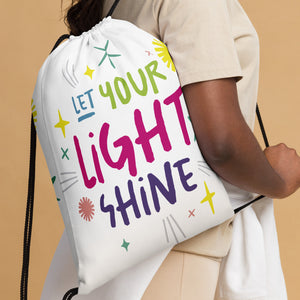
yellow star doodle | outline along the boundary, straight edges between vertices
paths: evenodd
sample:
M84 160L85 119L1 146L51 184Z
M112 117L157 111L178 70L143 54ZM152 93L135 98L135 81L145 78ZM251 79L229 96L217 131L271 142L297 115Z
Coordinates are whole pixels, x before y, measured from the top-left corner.
M59 110L58 109L59 118L59 122L55 125L53 126L56 128L61 128L62 132L64 136L65 139L65 126L69 124L71 122L62 119L61 115Z
M206 182L204 181L205 188L206 190L206 194L205 198L200 202L203 203L207 201L209 204L211 208L213 214L215 214L212 198L215 194L215 192L210 193L210 191L208 189Z
M93 72L96 70L90 69L87 65L87 69L85 73L83 74L88 76L92 79Z

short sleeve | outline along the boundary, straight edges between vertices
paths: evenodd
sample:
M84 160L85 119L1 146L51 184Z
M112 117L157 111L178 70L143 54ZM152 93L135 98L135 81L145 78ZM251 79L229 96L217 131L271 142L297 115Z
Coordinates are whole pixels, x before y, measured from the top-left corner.
M227 5L226 0L162 0L158 12L158 19L160 36L162 40L167 46L174 63L182 86L190 83L221 78L234 77L238 81L243 77L240 63L231 28L230 16Z

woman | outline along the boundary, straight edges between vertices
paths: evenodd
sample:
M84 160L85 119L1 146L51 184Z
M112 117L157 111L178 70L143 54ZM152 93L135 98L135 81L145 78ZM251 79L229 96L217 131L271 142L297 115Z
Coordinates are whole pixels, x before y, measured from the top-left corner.
M256 31L237 0L183 0L121 0L113 14L114 18L128 20L166 43L175 64L198 142L203 155L210 166L224 181L225 186L232 201L245 202L254 197L254 193L265 195L271 198L284 198L296 191L300 185L300 159L294 150L289 148L284 144L269 147L263 151L260 147L251 130L254 126L255 108L257 97L259 65L259 43ZM158 299L187 300L210 300L214 299L219 276L220 264L229 251L232 235L232 218L224 223L174 247L161 265L143 295L142 300ZM99 22L107 13L115 0L78 0L73 2L66 17L71 34L79 35Z

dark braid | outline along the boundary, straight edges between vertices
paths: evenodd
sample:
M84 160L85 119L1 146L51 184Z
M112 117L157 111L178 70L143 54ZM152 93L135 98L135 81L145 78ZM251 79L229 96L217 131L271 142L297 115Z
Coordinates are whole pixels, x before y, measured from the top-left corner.
M100 22L102 18L103 8L103 0L72 0L71 6L69 7L65 16L64 17L64 21L69 29L71 35L79 36L83 32L90 30L94 25Z

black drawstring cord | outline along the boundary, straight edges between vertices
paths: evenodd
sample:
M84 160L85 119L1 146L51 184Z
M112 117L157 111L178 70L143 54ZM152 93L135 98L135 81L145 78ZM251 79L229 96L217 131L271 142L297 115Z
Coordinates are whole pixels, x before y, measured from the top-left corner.
M68 34L64 34L60 36L53 47L50 53L52 53L59 45L62 41L69 38L71 36Z
M256 112L257 116L261 131L264 141L266 147L269 147L269 144L267 136L265 130L262 120L259 109L258 105L256 105Z
M245 208L255 202L265 197L266 196L261 195L257 197L251 201L235 209L234 212L235 214L239 212L241 210Z
M68 300L72 299L72 297L78 294L78 288L73 288L68 291L67 292L64 296L62 300Z
M260 112L258 105L257 103L256 108L256 113L257 117L260 127L261 132L264 140L265 146L265 147L269 147L269 144L265 129L263 123ZM251 201L235 209L234 211L235 215L237 213L248 206L261 199L265 197L266 196L260 195Z
M26 209L24 230L23 249L23 258L21 278L20 287L20 300L27 300L28 294L28 285L29 267L30 253L30 249L32 230L33 217L34 195L35 173L36 151L36 132L34 123L32 115L31 120L30 154L29 167L28 189L27 198L27 204ZM65 39L69 37L69 34L64 34L58 39L53 48L51 52Z
M115 0L115 1L109 11L107 15L105 16L108 17L112 15L120 0Z
M28 182L28 192L26 212L25 221L24 231L23 250L23 260L21 280L20 293L20 300L27 300L28 288L28 277L29 265L30 251L30 247L32 228L33 215L34 195L35 173L36 149L36 132L34 124L33 118L32 116L31 123L30 151L29 175Z

